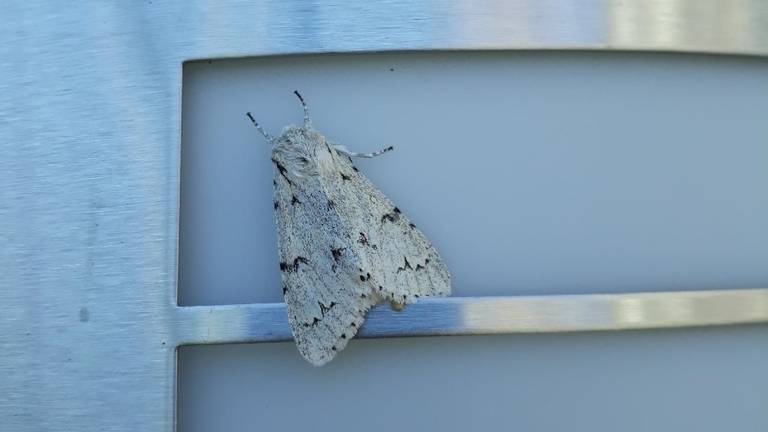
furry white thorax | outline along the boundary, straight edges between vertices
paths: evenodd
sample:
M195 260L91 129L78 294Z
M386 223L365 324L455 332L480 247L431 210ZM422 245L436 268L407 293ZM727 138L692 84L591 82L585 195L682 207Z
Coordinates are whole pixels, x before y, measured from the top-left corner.
M272 157L283 165L289 173L298 178L307 177L319 174L322 169L332 168L332 163L329 164L330 146L322 135L309 126L287 126L275 141L272 152Z

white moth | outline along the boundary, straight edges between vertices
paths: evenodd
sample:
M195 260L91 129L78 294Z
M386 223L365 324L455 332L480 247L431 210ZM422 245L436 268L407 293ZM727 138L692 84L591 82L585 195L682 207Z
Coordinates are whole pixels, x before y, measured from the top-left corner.
M276 168L273 184L275 191L274 205L278 234L278 244L284 296L289 320L298 349L305 359L317 366L325 364L343 349L364 322L366 312L377 303L389 302L396 311L424 296L444 296L450 294L450 276L445 264L433 246L407 217L353 165L352 158L371 158L390 151L392 147L368 154L357 154L329 141L312 127L307 106L299 93L295 92L304 107L304 122L302 126L287 126L279 137L273 138L247 113L248 117L272 146L272 160Z

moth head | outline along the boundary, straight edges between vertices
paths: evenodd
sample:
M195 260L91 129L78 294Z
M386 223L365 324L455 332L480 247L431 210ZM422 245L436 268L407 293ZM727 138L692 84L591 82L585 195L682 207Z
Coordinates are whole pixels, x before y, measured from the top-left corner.
M319 133L310 127L287 126L275 141L272 152L273 159L281 164L289 174L296 178L318 175L325 158L328 146L324 137Z
M275 138L268 134L255 120L250 113L246 114L257 129L273 147L272 152L272 159L281 174L288 175L297 180L318 174L329 161L330 147L325 138L318 132L312 128L308 108L302 96L295 90L295 95L300 99L304 112L304 121L302 126L288 126L282 131L281 135Z

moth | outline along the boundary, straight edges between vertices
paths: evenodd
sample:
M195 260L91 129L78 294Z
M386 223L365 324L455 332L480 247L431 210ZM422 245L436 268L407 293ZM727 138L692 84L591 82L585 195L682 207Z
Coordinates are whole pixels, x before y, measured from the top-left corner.
M278 235L279 269L282 275L282 289L290 325L299 351L304 358L314 365L320 366L333 359L355 335L363 323L368 310L378 303L389 302L393 309L399 310L423 297L449 295L451 290L449 271L438 253L419 229L353 165L353 158L372 158L391 151L392 147L366 154L356 153L330 141L312 127L309 110L302 96L295 90L304 111L303 126L286 126L278 137L273 137L260 126L249 112L247 116L272 147L272 161L274 165L274 209Z

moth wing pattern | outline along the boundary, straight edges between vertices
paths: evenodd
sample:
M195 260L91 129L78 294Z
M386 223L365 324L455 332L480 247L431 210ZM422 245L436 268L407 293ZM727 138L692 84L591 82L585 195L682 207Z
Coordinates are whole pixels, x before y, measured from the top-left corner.
M275 197L274 205L278 234L278 247L286 308L290 325L299 351L311 363L318 366L325 364L344 348L363 324L367 311L379 302L388 301L397 309L422 297L450 294L450 275L443 261L421 231L380 191L354 166L350 157L374 157L389 151L392 147L368 154L353 153L340 146L333 146L318 132L312 128L307 106L299 92L294 92L304 107L304 126L287 126L278 138L268 135L248 112L249 119L264 137L273 144L272 160L276 168L274 177Z
M320 186L302 191L290 186L287 179L276 172L276 202L280 263L284 285L283 290L290 322L299 351L307 360L316 365L323 365L342 350L364 322L366 312L378 302L387 301L400 305L412 303L421 297L450 295L450 275L442 259L420 230L344 156L333 153L333 160L338 173L319 178Z
M277 187L276 214L278 230L278 245L283 284L283 291L290 325L298 348L303 357L317 367L333 359L338 352L342 350L364 322L365 314L376 302L360 279L359 260L354 249L347 247L352 239L345 235L344 225L338 215L329 209L327 197L319 192L304 194L288 188ZM285 181L278 178L276 182Z
M334 201L338 203L337 210L343 214L349 230L355 238L353 245L363 273L370 276L367 282L379 299L397 305L411 304L421 297L450 295L450 275L444 262L426 237L392 201L385 196L369 179L359 172L350 159L341 156L336 159L342 182L334 181L326 187Z

